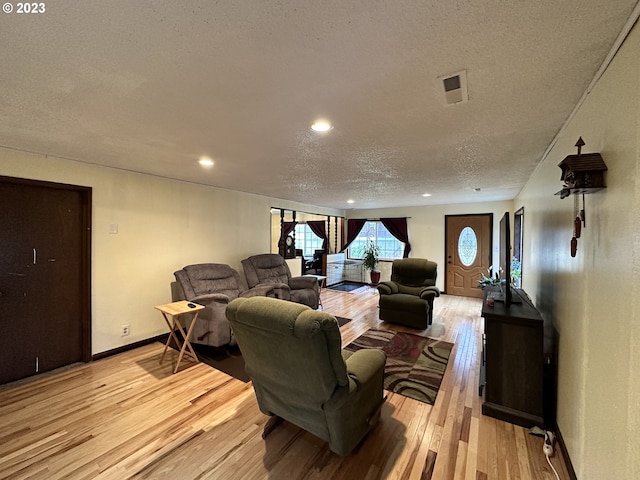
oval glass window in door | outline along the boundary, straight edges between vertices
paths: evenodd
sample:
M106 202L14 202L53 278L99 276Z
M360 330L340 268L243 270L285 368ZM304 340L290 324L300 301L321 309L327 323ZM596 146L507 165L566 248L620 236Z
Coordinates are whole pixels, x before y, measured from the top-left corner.
M464 266L469 266L473 264L477 255L478 246L477 237L474 231L471 227L467 226L461 232L458 241L458 253L460 260Z

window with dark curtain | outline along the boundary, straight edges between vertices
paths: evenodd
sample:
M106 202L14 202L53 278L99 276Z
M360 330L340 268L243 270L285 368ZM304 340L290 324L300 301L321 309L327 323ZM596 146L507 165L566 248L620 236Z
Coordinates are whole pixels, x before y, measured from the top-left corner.
M411 248L408 235L407 218L406 217L402 218L381 218L380 221L394 237L405 244L403 258L407 258Z
M325 222L321 220L319 221L307 221L306 223L315 235L323 240L322 246L322 250L327 253L328 240L325 223Z
M340 252L344 252L354 240L355 240L367 221L366 219L347 219L347 235L346 242L343 246Z

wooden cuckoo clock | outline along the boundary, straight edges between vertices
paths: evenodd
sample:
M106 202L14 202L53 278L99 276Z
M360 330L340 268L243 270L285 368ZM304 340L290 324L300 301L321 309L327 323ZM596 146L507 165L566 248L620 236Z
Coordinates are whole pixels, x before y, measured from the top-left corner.
M568 155L558 166L562 169L561 179L564 183L562 190L556 193L562 199L574 194L573 223L573 236L571 242L571 256L575 257L577 253L577 241L586 225L585 202L585 194L590 194L606 188L604 181L604 172L608 169L600 153L592 153L584 154L580 151L585 144L581 136L575 145L578 150L577 155ZM579 204L580 196L582 197L582 209Z

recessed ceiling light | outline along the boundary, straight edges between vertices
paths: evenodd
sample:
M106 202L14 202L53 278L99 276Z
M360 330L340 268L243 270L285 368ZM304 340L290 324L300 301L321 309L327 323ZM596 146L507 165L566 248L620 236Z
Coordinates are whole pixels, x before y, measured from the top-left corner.
M323 120L318 120L311 125L311 129L316 132L322 133L330 130L333 128L331 124L327 121Z
M349 204L352 204L356 202L352 199L351 199L347 200L348 205Z
M199 164L204 167L210 167L214 165L214 161L211 158L202 156L199 160Z
M422 196L425 197L429 197L432 195L429 193L423 193Z

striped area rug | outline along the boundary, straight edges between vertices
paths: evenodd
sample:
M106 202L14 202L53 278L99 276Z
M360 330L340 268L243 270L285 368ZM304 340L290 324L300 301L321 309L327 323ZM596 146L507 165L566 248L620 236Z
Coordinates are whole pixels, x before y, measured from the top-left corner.
M448 363L449 356L454 345L444 341L402 332L395 332L387 330L370 329L344 348L353 352L365 348L375 348L383 350L387 355L385 374L384 389L430 404L434 403Z

